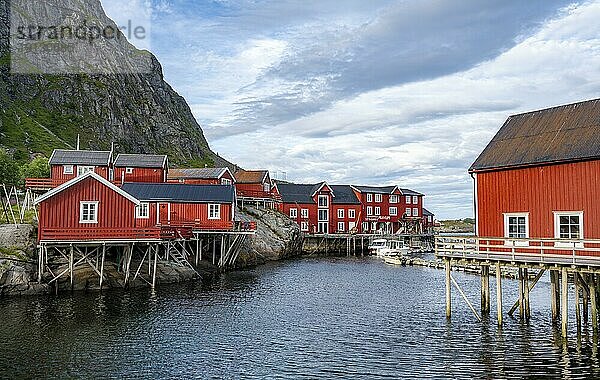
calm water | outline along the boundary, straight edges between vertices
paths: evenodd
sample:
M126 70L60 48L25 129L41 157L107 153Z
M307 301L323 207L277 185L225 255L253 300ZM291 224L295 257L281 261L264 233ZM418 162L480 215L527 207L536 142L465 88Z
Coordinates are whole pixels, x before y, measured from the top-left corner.
M366 259L309 259L276 264L250 271L228 274L209 287L192 284L161 287L154 296L148 291L83 294L0 300L0 378L311 378L509 378L522 377L581 378L600 377L597 349L586 329L579 341L572 325L572 339L563 344L550 322L549 283L541 282L532 293L532 322L528 325L507 317L503 331L498 331L494 320L478 323L456 293L454 299L454 315L450 323L444 317L444 272L424 268L392 267L370 258ZM478 278L456 273L455 278L462 284L473 301L478 299ZM505 281L505 305L515 298L516 282Z

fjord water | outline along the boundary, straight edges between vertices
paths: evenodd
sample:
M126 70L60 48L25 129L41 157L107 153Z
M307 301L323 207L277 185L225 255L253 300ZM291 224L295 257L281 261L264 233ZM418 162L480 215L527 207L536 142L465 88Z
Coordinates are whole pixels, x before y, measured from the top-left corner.
M117 291L0 300L0 378L291 378L511 378L534 377L565 378L598 378L600 374L597 346L586 326L578 340L573 320L570 339L564 342L550 322L549 285L545 277L531 293L532 319L529 325L507 317L505 327L499 332L494 318L478 323L458 294L453 292L453 320L447 321L444 314L444 272L427 268L387 266L375 258L323 258L283 262L245 271L226 274L210 285L186 284L159 287L155 294L145 290L127 292ZM479 277L453 273L475 305L479 295ZM504 280L505 311L516 297L516 281Z

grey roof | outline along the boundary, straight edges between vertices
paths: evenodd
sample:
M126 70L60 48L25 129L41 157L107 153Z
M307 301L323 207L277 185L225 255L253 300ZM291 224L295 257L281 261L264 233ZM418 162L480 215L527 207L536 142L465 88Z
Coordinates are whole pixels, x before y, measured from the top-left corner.
M279 183L277 187L284 203L294 203L311 204L315 203L311 195L323 184L301 184L283 183Z
M401 191L403 195L411 195L418 196L422 196L424 195L420 193L410 189L404 188L400 188L400 192Z
M49 165L79 165L102 166L109 166L112 153L109 151L95 151L73 150L67 150L55 149L53 152L49 161Z
M125 183L122 187L122 189L136 198L141 201L169 201L179 203L206 203L210 202L227 203L234 203L235 195L234 187L229 185L195 185L181 184L159 183Z
M136 154L119 154L116 159L114 163L114 167L127 167L150 168L164 168L167 163L167 155L158 155Z
M423 216L435 216L434 214L425 208L423 208L422 211Z
M176 179L182 178L193 179L219 179L227 169L225 168L192 168L188 169L171 169L168 175L169 178Z
M334 204L352 204L359 205L361 204L355 193L350 185L333 185L329 187L331 187L333 192L335 196L332 202Z
M472 165L470 172L564 162L600 159L600 98L587 101L566 105L510 116L495 136Z
M390 194L397 187L395 186L385 186L381 187L369 186L352 186L355 188L364 193L371 193Z

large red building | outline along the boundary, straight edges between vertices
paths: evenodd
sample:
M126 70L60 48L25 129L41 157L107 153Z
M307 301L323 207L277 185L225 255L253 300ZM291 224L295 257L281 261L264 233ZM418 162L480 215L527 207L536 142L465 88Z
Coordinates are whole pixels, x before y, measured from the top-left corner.
M470 168L474 181L477 236L484 237L525 239L536 238L565 239L565 245L577 245L576 240L600 238L600 186L600 99L599 99L510 116L506 122Z
M158 183L167 181L167 175L169 170L168 165L168 157L164 155L132 154L118 154L114 162L113 167L114 174L113 177L114 181L119 183L134 182Z

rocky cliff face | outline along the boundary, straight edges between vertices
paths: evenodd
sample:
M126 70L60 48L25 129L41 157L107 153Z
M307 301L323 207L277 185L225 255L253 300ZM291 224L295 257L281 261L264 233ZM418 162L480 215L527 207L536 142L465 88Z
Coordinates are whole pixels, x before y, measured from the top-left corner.
M37 1L12 0L0 2L0 147L8 150L18 159L26 160L33 153L50 153L52 149L72 147L80 133L82 148L108 149L114 141L119 152L168 154L174 163L186 166L202 166L208 164L225 165L229 164L211 151L200 127L186 102L164 81L161 66L154 56L148 52L137 50L124 39L98 40L94 45L84 46L84 53L91 61L74 63L69 54L73 41L36 41L35 50L32 56L22 57L11 53L9 42L13 44L14 53L15 24L21 21L25 24L34 20L45 20L52 25L88 25L116 26L104 13L99 0L60 0L60 9ZM50 72L65 71L54 75L34 68L30 74L15 74L11 67L11 59L31 66L41 62L52 63ZM86 65L93 69L86 74ZM118 67L111 73L110 67ZM19 12L13 11L18 6Z

